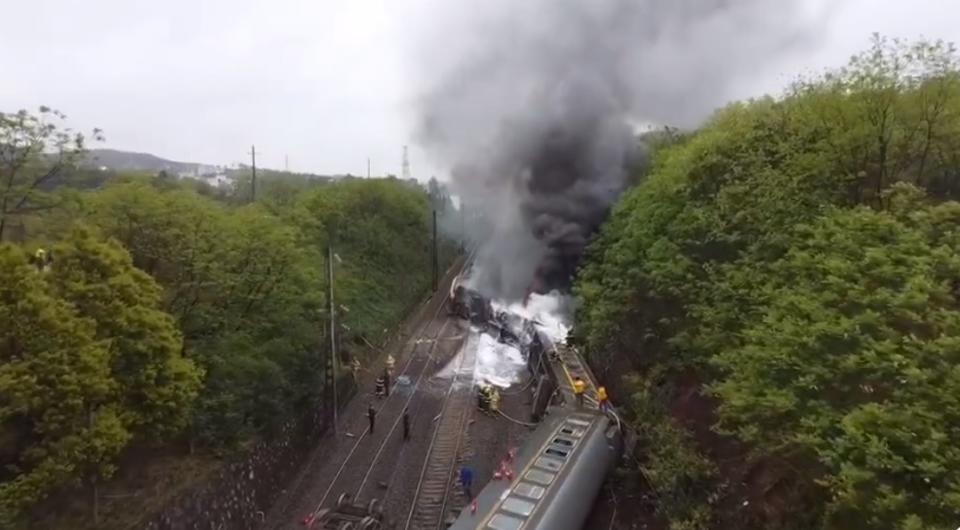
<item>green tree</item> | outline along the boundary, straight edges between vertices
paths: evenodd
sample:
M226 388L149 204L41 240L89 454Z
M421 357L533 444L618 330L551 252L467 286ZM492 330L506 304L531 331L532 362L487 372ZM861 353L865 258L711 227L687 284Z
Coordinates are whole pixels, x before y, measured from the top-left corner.
M321 290L319 280L322 261L304 241L295 227L257 204L233 209L184 189L158 189L141 182L111 186L90 198L88 208L90 219L129 249L135 265L155 278L163 288L163 308L172 314L184 336L184 355L198 364L207 374L190 424L195 440L214 446L230 446L253 434L268 432L297 412L316 403L320 375L315 364Z
M934 204L955 197L960 133L960 70L954 47L939 42L908 44L876 38L871 49L853 59L848 68L796 84L782 97L733 104L717 113L696 133L656 151L647 176L621 199L587 256L575 289L580 305L574 337L598 368L612 376L632 366L643 388L658 388L656 393L640 393L635 419L651 426L650 438L668 438L677 393L716 388L722 431L753 450L754 459L736 468L721 468L721 475L734 475L773 462L780 469L777 483L799 502L816 501L802 521L774 517L775 508L757 502L752 523L722 512L714 523L781 528L818 521L829 527L941 527L956 508L956 483L947 472L953 466L957 407L951 347L956 315L953 288L956 262L954 203ZM687 518L694 510L689 496L669 489L692 470L675 469L670 456L651 449L649 468L662 470L658 480L667 487L661 512ZM701 420L688 423L700 450L708 455L718 434ZM722 504L723 483L700 480L699 504Z
M188 422L191 406L199 391L201 374L191 361L181 357L182 338L172 318L160 309L162 290L151 277L133 266L130 254L115 241L102 241L86 229L75 229L68 239L55 247L56 267L46 277L55 295L71 303L80 315L96 323L96 338L109 345L111 374L116 383L125 422L133 432L150 439L180 432Z
M828 487L827 517L830 528L890 528L890 522L915 517L931 526L951 525L960 505L960 485L954 472L960 464L960 311L956 310L954 281L960 274L960 247L955 246L960 229L960 204L951 203L912 212L902 221L887 213L861 209L834 212L800 231L802 236L786 258L774 265L763 289L772 291L766 316L745 330L745 344L720 352L714 360L726 376L716 386L723 426L768 453L813 460L805 469L827 469L827 475L805 477L811 484L818 480Z
M0 522L13 525L26 508L73 481L94 474L108 477L112 470L111 461L131 438L122 420L122 412L112 399L116 386L110 375L110 356L108 344L96 338L96 323L81 316L66 302L51 295L37 270L29 264L23 250L7 245L0 245L0 385L3 472L0 476Z
M85 135L58 126L55 122L66 118L62 113L45 107L40 107L38 114L31 114L24 110L10 114L0 112L0 242L7 238L12 222L52 207L56 202L46 186L81 160L85 152ZM97 140L102 139L101 131L93 130L93 137Z

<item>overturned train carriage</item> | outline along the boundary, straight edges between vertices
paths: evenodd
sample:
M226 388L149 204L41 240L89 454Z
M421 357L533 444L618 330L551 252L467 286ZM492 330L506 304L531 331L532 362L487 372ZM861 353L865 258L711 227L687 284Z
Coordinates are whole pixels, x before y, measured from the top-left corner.
M616 464L622 450L622 440L616 421L594 410L569 411L564 409L557 409L548 415L520 451L513 465L515 472L512 480L493 480L477 496L476 512L466 508L450 528L457 530L581 530L606 477Z
M475 324L486 325L494 316L490 301L474 290L465 286L465 278L461 276L457 276L452 283L448 300L448 309L450 314L458 316Z

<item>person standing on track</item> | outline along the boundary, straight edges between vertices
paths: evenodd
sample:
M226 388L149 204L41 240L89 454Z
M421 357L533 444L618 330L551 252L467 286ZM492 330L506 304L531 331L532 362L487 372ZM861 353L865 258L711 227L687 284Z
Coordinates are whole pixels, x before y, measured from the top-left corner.
M586 384L579 376L575 376L573 380L573 388L578 404L578 406L582 408L584 405L584 395L586 388Z
M388 398L390 391L390 373L389 369L385 367L383 372L384 384L384 395Z
M369 432L372 434L374 431L374 427L375 421L376 411L371 402L368 406L367 414L369 421Z
M409 439L409 430L410 426L409 415L407 408L406 410L405 408L402 416L403 434L403 440L406 441Z
M468 501L472 500L472 489L473 471L469 466L463 465L460 470L460 480L463 491Z
M376 378L375 383L375 394L377 398L381 398L385 397L385 388L386 382L382 374Z

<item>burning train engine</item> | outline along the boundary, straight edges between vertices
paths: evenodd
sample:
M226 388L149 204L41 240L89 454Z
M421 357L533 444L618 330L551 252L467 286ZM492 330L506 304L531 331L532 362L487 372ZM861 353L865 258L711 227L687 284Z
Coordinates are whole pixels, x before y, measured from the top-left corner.
M467 277L459 275L453 281L448 302L448 309L449 313L478 325L485 325L494 319L494 312L490 300L468 286Z

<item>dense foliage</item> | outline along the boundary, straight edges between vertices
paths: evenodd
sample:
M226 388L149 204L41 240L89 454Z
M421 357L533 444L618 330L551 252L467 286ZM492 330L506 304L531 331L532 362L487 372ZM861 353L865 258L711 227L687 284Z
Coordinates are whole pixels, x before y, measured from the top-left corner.
M608 367L627 361L635 376L625 387L635 394L634 418L642 421L641 432L651 442L643 467L662 500L659 512L676 528L711 528L720 525L771 528L948 528L960 510L960 368L958 364L960 257L958 253L960 173L960 65L954 48L937 42L908 45L877 38L871 50L854 58L846 69L796 84L785 96L735 104L717 113L699 132L658 150L650 174L621 200L587 258L576 285L581 306L575 335L597 366ZM680 461L657 440L672 439L689 458Z
M0 335L3 343L0 383L4 480L0 490L0 521L8 522L22 509L43 498L49 491L74 480L110 476L112 459L133 439L154 439L177 432L189 421L189 406L199 391L201 371L180 355L180 336L171 318L159 309L160 289L149 276L133 267L129 256L116 242L94 239L88 231L78 230L55 248L59 259L57 271L38 271L21 247L1 246Z
M45 108L38 118L28 113L0 116L0 174L9 181L1 198L0 225L19 227L0 238L15 242L0 245L0 514L0 526L15 525L32 506L58 492L83 490L110 477L125 449L162 445L223 453L257 437L274 435L286 422L312 416L321 404L326 324L326 248L331 244L337 254L335 287L344 352L360 355L384 338L429 290L432 273L430 211L433 204L425 188L393 179L322 181L269 179L254 203L237 199L237 192L220 195L165 175L114 175L104 187L91 187L88 173L70 167L84 155L83 139L49 124ZM51 173L78 177L59 186L46 186ZM444 269L453 257L453 245L443 242L440 265ZM34 253L43 247L46 260Z

